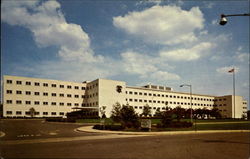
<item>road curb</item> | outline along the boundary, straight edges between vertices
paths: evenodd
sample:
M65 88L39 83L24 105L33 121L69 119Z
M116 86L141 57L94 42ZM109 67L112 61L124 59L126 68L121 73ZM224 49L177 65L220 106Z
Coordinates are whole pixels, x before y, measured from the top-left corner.
M85 127L80 127L74 130L81 132L96 133L103 133L114 134L131 135L171 135L188 134L195 134L212 133L227 133L244 132L250 132L250 130L213 130L195 131L177 131L153 132L133 132L117 131L101 130L93 129L93 126L83 126Z

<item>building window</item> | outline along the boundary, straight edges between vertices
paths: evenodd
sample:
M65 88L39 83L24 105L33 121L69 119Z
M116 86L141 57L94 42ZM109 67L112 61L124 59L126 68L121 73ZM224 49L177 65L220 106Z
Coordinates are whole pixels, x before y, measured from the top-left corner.
M69 89L73 88L69 85L66 87Z
M16 111L16 115L22 115L22 112L20 111Z
M12 84L12 80L7 80L7 84Z
M48 94L49 93L45 92L44 91L43 96L48 96Z
M39 105L41 103L39 101L35 101L34 103L35 105Z
M12 111L6 111L7 116L8 115L12 115Z
M71 106L71 103L67 103L67 106Z
M21 100L17 100L16 103L17 104L22 104L22 101Z
M79 104L77 103L73 104L76 106L79 106Z
M85 90L85 87L80 88L83 90Z
M64 103L62 102L59 103L60 106L64 106Z
M64 88L64 85L60 85L60 88Z
M43 112L43 115L48 115L48 112Z
M152 94L150 93L147 95L152 96Z
M7 100L6 103L8 104L12 104L12 100Z
M48 87L48 83L43 83L44 88L45 87Z
M31 82L27 81L26 80L26 85L31 85Z
M144 102L147 102L147 100L144 100Z
M22 91L18 90L17 89L16 94L22 94Z
M41 113L39 112L35 112L35 115L39 115Z
M37 92L34 92L35 95L39 95L41 93Z
M129 99L129 101L134 101L131 99Z
M21 85L22 83L22 81L16 81L17 86L18 85Z
M135 92L133 93L136 95L139 93Z
M64 97L64 94L60 93L59 95L60 97Z
M56 105L56 102L52 102L51 105L54 105L52 106Z
M129 93L130 94L132 94L131 90Z
M7 90L7 94L12 94L12 90Z
M51 84L51 87L56 87L56 84Z
M56 112L51 112L51 115L56 115Z
M64 115L64 112L60 112L59 115Z
M43 105L48 105L48 102L43 102Z
M67 97L71 97L71 94L67 94Z
M35 81L35 86L40 86L40 83L36 82Z
M25 101L26 106L27 105L30 105L31 103L31 101Z
M56 93L54 93L50 94L54 97L56 97Z
M30 115L30 113L31 112L27 111L26 110L25 115Z
M79 87L77 86L73 87L76 89L79 89Z
M135 99L133 100L136 102L139 100Z
M79 95L75 95L75 98L79 98Z

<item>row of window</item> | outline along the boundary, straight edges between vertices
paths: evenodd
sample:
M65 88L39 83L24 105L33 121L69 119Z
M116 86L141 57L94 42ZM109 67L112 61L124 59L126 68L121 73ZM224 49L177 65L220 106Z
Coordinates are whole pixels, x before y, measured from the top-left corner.
M61 88L65 88L66 87L66 88L71 89L73 88L78 90L79 89L81 88L83 90L88 89L86 90L91 89L97 87L98 87L98 83L97 83L95 84L94 84L88 87L81 87L77 86L67 85L67 87L66 86L62 84L51 84L50 86L55 88L57 87ZM18 80L16 82L17 85L23 85L25 82L25 85L32 85L32 82L30 81L24 81L26 82ZM34 85L35 86L39 86L43 85L45 87L49 87L49 84L47 83L34 82L33 86ZM13 80L7 80L6 83L8 84L12 84L13 82Z
M135 109L143 109L143 106L134 106ZM149 107L149 109L154 109L154 110L158 108L156 107ZM158 107L160 109L165 110L167 108L164 107L160 107L162 108Z
M51 113L47 112L35 112L34 115L39 115L48 116L48 115L57 116L55 115L63 116L67 114L67 112L49 112ZM28 111L23 112L21 111L14 111L16 112L10 111L6 111L6 114L9 115L14 115L15 112L15 115L19 116L23 115L27 115L29 116L32 114ZM98 115L98 112L86 112L85 115Z
M158 109L161 110L159 109L164 110L167 108L163 107L149 107L149 109L154 109L154 110ZM143 106L134 106L134 109L143 109ZM228 111L224 109L223 111ZM223 110L218 110L221 111Z
M149 96L160 97L175 98L186 99L190 99L190 97L183 96L169 95L159 94L149 93L135 92L129 91L128 93L126 90L126 94L130 93L128 94L139 95ZM214 99L202 98L192 97L192 100L196 100L207 101L214 101Z
M50 105L55 106L58 104L60 105L58 106L65 106L63 105L72 106L73 104L73 103L69 103L59 102L60 103L54 102L50 102ZM98 104L98 102L95 102L91 103L82 103L81 106L97 106ZM45 102L35 101L34 102L33 101L34 105L38 105L42 104L43 105L49 105L49 102L43 101ZM13 101L11 100L6 100L6 103L9 104L13 104ZM16 104L22 104L24 103L20 100L16 100ZM25 101L26 106L27 105L31 105L32 102L30 101ZM74 103L74 107L75 106L79 106L81 104L77 103Z
M148 103L146 102L151 103L161 103L166 105L171 104L177 104L186 105L190 105L190 103L182 102L177 102L167 101L163 101L149 100L136 99L132 100L134 99L129 99L129 102L134 102L132 101L137 102L143 102ZM211 104L204 104L196 103L192 103L192 105L203 106L215 106ZM128 99L125 100L128 101Z
M86 89L86 87L82 87L76 86L67 85L67 87L66 86L61 84L51 84L51 87L57 88L55 87L64 88L66 87L66 88L71 89L73 88L78 90L78 89L82 88L80 89L84 90ZM25 82L21 81L16 81L17 86L18 85L23 85L21 84L25 83L25 85L32 85L32 82L28 81ZM34 82L34 86L39 86L43 85L45 87L49 87L49 84L47 83ZM12 80L7 80L7 82L6 80L7 84L11 84L13 83Z
M98 96L98 93L94 93L90 95L75 95L74 96L75 98L79 98L81 96L81 98L89 98L93 97ZM63 93L58 93L60 94L55 93L51 93L51 96L54 97L58 96L59 94L59 97L63 97L66 95ZM7 95L8 94L12 94L14 92L11 90L6 90ZM19 90L16 90L16 94L21 95L23 92ZM31 95L31 91L25 91L26 96L27 95ZM40 92L33 92L35 96L39 96L40 94ZM43 92L43 94L42 92L43 96L47 96L50 94L47 92ZM71 98L73 96L70 94L66 94L68 95L66 96Z
M23 112L21 111L17 111L16 110L15 115L23 115ZM6 111L6 114L9 115L13 115L13 112L11 111ZM59 112L58 114L62 116L66 114L65 112ZM49 115L49 113L47 112L41 112L43 116L44 115ZM57 115L57 112L50 112L50 115ZM30 115L30 112L29 111L25 111L25 115ZM34 115L40 115L40 112L35 112Z

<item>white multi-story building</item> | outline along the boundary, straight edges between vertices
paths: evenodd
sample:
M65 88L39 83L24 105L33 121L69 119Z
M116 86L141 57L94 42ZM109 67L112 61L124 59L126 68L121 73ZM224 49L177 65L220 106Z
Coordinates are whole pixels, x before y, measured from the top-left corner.
M232 95L222 96L216 96L197 94L192 94L172 91L172 88L162 86L150 85L139 87L135 87L127 86L126 83L127 82L103 79L98 79L91 82L87 81L80 83L55 80L12 76L4 76L3 93L3 117L30 117L30 108L35 108L35 117L54 117L63 116L67 113L78 109L95 108L94 114L98 114L101 115L99 109L104 106L106 107L106 115L109 117L114 104L117 102L121 104L128 104L133 107L138 114L141 114L145 105L149 105L153 115L158 108L163 111L167 106L173 108L179 106L190 109L191 105L193 109L204 108L211 109L216 106L220 111L223 117L228 118L240 118L247 113L247 102L240 96L235 96L235 111L234 108L234 99ZM191 96L192 98L192 104L191 101Z

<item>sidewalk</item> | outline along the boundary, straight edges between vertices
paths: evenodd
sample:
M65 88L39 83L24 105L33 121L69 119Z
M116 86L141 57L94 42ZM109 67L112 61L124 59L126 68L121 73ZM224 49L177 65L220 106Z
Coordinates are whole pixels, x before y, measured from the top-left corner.
M93 126L83 126L85 127L80 127L75 130L78 131L82 132L99 133L104 133L113 134L130 135L171 135L188 134L195 134L200 133L198 134L207 133L224 133L241 132L250 132L250 130L213 130L195 131L173 131L155 132L135 132L121 131L117 131L101 130L93 129Z

